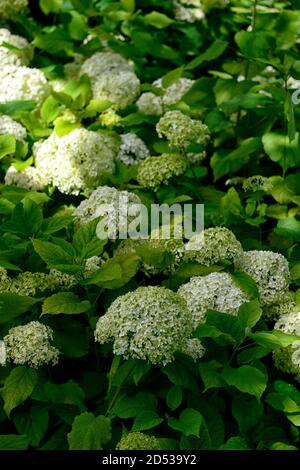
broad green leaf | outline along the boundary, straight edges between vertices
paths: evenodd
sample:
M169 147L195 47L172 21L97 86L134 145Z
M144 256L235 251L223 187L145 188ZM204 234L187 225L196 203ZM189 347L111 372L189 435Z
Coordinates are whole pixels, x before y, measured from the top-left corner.
M227 442L220 447L219 450L250 450L250 448L244 438L237 436L238 437L233 437L229 438Z
M91 309L91 303L87 300L81 301L76 295L71 292L61 292L48 297L44 302L42 308L42 315L49 314L53 315L58 314L78 314L83 313Z
M137 415L135 419L132 427L132 431L136 432L141 431L145 431L153 428L157 426L163 422L163 418L160 417L156 412L152 411L143 411L141 414Z
M253 339L256 343L265 348L271 348L282 347L284 348L292 344L296 341L300 341L300 336L285 333L279 330L274 330L271 332L265 331L261 331L253 333L249 333L249 337Z
M21 202L16 205L12 214L11 220L10 220L1 225L2 230L13 233L27 236L31 236L37 234L41 227L43 219L43 215L41 210L39 206L31 199L26 197Z
M85 412L75 418L71 431L68 435L69 450L102 450L104 445L111 439L111 424L110 419L103 416L99 416L95 417L92 413Z
M242 304L239 309L238 316L239 320L243 326L243 327L248 328L253 328L259 320L260 319L262 314L262 310L258 301L257 300L253 300L253 301Z
M40 111L41 117L46 123L48 125L52 122L58 117L61 107L60 103L52 96L49 96L44 102L42 106Z
M32 306L34 306L40 300L29 296L22 296L18 294L11 292L2 292L0 295L0 324L7 322L16 317L30 310Z
M0 135L0 159L8 155L10 155L14 153L16 149L16 139L14 135L6 134L2 134L4 135Z
M34 404L29 408L22 408L18 409L14 415L13 420L17 430L21 434L26 434L30 440L30 444L33 446L38 446L41 440L45 435L47 431L48 427L48 410L42 406L38 404Z
M241 143L238 149L231 151L221 150L217 150L213 155L211 160L211 164L213 171L215 180L219 179L225 175L237 172L241 167L247 163L249 159L251 154L257 151L261 146L261 139L257 137L250 137Z
M83 268L80 266L76 266L74 263L74 258L66 251L62 247L50 242L37 239L33 239L32 242L35 250L47 265L51 268L55 268L69 273L80 272Z
M275 41L273 37L267 32L261 31L255 32L257 31L239 31L235 36L235 40L240 48L242 53L247 57L252 58L267 59L274 50L275 48Z
M107 241L106 239L99 239L96 234L96 230L99 219L95 219L83 225L75 232L73 239L73 243L72 244L78 255L83 258L86 259L93 256L99 256L102 252Z
M147 392L140 392L133 396L129 396L125 395L119 398L119 399L110 411L110 415L125 419L132 417L136 417L141 415L145 412L150 412L154 413L157 408L157 400L153 393Z
M0 450L3 451L9 451L26 450L28 449L30 441L27 435L7 434L9 435L0 435Z
M288 217L278 221L275 231L276 234L285 238L289 240L296 241L294 242L300 241L300 221L299 221L294 217Z
M218 363L218 362L214 360L206 363L204 362L199 364L199 370L201 378L205 386L205 391L211 388L217 388L224 387L225 383L221 373L222 369L222 364Z
M35 108L36 104L34 101L25 100L23 101L9 101L4 103L0 103L0 113L8 115L14 118L19 118L22 114L24 112L31 111Z
M194 409L186 408L180 415L179 419L177 419L170 417L168 421L169 426L173 429L180 432L186 436L192 436L199 437L201 428L204 422L202 414L198 411Z
M299 137L299 133L296 133L295 138L292 142L290 142L288 136L277 132L269 132L264 135L262 139L264 149L266 153L270 158L273 162L277 162L285 170L291 167L294 167L300 164L300 154Z
M4 409L5 413L9 416L12 410L17 407L25 401L32 393L34 388L37 383L38 377L36 371L32 369L27 368L23 366L18 366L12 370L7 378L5 379L4 386L0 391L2 397L4 402Z
M72 405L77 406L81 411L85 410L84 402L85 396L84 392L78 384L72 380L69 380L68 382L60 384L56 384L49 382L39 382L34 391L32 395L32 399L45 403Z
M233 386L242 392L250 394L255 396L259 400L261 396L265 390L267 385L267 379L264 373L260 370L255 367L246 365L236 368L228 366L225 367L222 374L223 379L228 383L226 384Z
M58 13L62 10L61 9L63 2L63 0L39 0L39 3L40 7L44 14L48 15L50 13Z
M155 27L155 28L162 29L167 27L175 21L164 14L156 11L152 11L151 13L145 15L144 17L144 21L145 23Z
M232 273L231 276L236 285L248 295L250 299L255 299L259 298L259 292L256 284L252 278L246 273L237 271L237 272Z
M140 259L137 255L133 254L129 254L127 255L123 255L117 256L105 262L96 273L88 279L81 283L85 285L90 284L95 284L101 287L108 289L116 289L123 286L128 283L131 278L135 275L139 267Z
M170 390L169 390L166 398L166 402L169 408L173 411L179 407L181 403L183 398L182 389L180 386L175 386L171 387Z
M255 398L250 397L247 395L238 394L238 395L233 397L232 402L232 412L233 416L238 422L241 433L245 433L246 432L253 427L258 424L262 416L264 409L262 403L258 402Z
M203 62L215 60L217 58L225 51L228 45L228 42L217 39L208 47L206 51L196 58L191 61L185 68L188 70L191 70L197 67L203 63Z

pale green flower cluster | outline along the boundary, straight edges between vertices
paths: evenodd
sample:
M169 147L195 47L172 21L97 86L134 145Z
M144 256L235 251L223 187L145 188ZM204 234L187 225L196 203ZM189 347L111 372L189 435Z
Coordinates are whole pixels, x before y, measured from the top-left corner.
M136 134L132 133L128 133L120 136L121 138L121 143L119 153L117 159L124 163L126 165L130 165L138 163L143 160L144 160L150 156L150 152L143 140L139 138Z
M145 160L140 164L138 169L137 180L141 186L149 188L157 189L160 185L164 184L168 184L170 179L176 176L183 174L186 170L188 165L187 161L184 157L179 154L163 154L158 157L150 157Z
M211 266L222 262L229 263L233 263L241 256L243 251L240 243L236 238L232 231L224 227L215 227L204 230L200 233L192 237L185 245L185 252L184 257L185 261L195 261L206 266Z
M246 178L243 182L243 189L245 192L252 191L252 192L261 191L267 192L272 190L273 186L273 185L269 178L261 176L262 175L255 175L257 176L253 176Z
M34 101L39 106L50 93L50 87L43 72L35 68L31 68L23 66L10 65L6 65L1 68L0 81L0 102L17 101Z
M300 341L298 340L287 347L283 349L278 349L273 352L273 357L275 366L279 369L286 373L294 375L297 381L300 382ZM300 312L295 309L293 311L287 314L281 316L275 324L274 329L281 331L285 333L300 336Z
M27 365L33 368L37 368L46 364L56 365L58 362L60 351L50 344L53 338L53 332L51 328L37 321L33 321L28 324L11 328L3 340L5 345L6 359L8 362L12 362L17 365Z
M215 272L205 276L196 276L191 278L189 282L180 286L178 293L186 302L193 319L193 327L195 328L200 324L205 322L206 314L208 309L230 314L236 315L240 306L249 300L247 296L233 281L229 274L222 272Z
M189 23L194 23L203 20L205 17L205 15L201 1L202 0L173 0L174 11L176 20Z
M101 257L97 256L93 256L85 260L84 278L85 277L86 278L91 276L96 273L103 263L104 261Z
M38 292L62 290L66 289L67 290L74 286L78 282L75 276L63 273L52 268L49 273L35 272L37 273L25 272L20 274L14 278L9 277L6 270L4 268L0 268L0 292L13 292L23 296L35 296Z
M0 60L1 66L8 65L13 65L20 66L29 64L31 57L31 50L29 44L26 39L20 36L11 34L9 30L4 28L0 28ZM5 44L12 46L12 48L8 48Z
M209 135L208 127L199 120L195 120L184 114L181 111L175 110L166 112L160 119L156 127L158 134L161 138L165 137L168 141L170 146L176 150L185 154L191 163L196 163L201 161L206 156L206 152L204 150L210 139L210 133ZM201 145L201 151L191 152L189 147L193 144Z
M152 436L148 436L147 434L139 432L130 432L130 433L122 437L119 443L117 444L116 449L121 451L128 450L160 450L160 446L159 442L156 437Z
M13 135L15 136L16 140L23 142L25 141L27 136L27 132L25 128L19 123L11 118L10 116L4 115L0 115L0 135L8 134Z
M259 291L261 304L266 305L281 303L285 296L289 286L290 276L288 262L283 255L269 251L264 251L252 250L254 251L243 252L239 259L236 260L236 269L244 272L251 276L256 283Z
M135 101L139 94L140 90L140 82L134 72L131 64L126 61L121 55L111 52L98 52L86 60L81 67L80 74L87 74L91 81L93 94L93 98L110 101L113 108L118 109L124 108Z
M114 172L115 168L114 159L117 155L119 147L118 140L106 133L99 133L82 128L78 128L60 138L54 131L48 139L36 143L33 148L33 153L36 167L43 179L47 180L48 184L55 186L63 193L77 195L82 191L93 189L103 182L106 177Z
M296 309L296 304L294 296L292 292L288 291L286 291L283 296L280 300L280 302L273 304L271 304L264 306L263 311L264 317L267 319L274 320L279 318L283 315L287 314Z
M1 0L0 5L0 18L9 19L14 19L14 18L18 13L22 13L26 8L28 5L28 0Z
M160 78L153 82L153 86L154 86L162 90L162 94L158 95L152 92L146 92L142 94L136 103L139 111L144 114L155 115L162 115L164 111L168 110L170 106L175 104L183 98L183 97L190 89L195 82L196 81L183 77L181 77L176 80L170 85L166 87L163 86L163 80Z
M73 215L76 221L81 225L85 224L96 218L100 217L104 218L103 224L107 225L107 234L109 238L116 239L118 231L126 230L127 226L134 217L139 214L141 202L140 198L133 193L125 191L120 191L114 187L102 186L92 191L89 197L81 202L78 207L74 210Z
M5 345L4 341L1 340L0 343L0 364L1 366L5 366L6 364L6 358L7 360Z
M5 176L5 184L11 186L15 186L21 188L23 188L34 191L42 191L46 187L48 182L40 173L35 167L28 167L22 171L18 172L12 164L8 169Z
M99 319L96 326L95 339L102 344L113 340L113 350L116 355L122 355L125 359L132 358L147 360L154 364L166 364L173 361L175 351L185 351L192 332L192 319L185 302L178 294L162 287L147 286L139 288L135 291L126 294L117 298L111 305L104 316ZM201 349L201 356L205 351Z

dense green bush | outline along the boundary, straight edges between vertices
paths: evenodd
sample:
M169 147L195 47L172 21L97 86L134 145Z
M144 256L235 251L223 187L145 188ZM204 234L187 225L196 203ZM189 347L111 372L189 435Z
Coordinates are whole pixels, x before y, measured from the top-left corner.
M299 448L300 404L300 222L300 106L300 0L248 0L120 0L7 0L0 2L0 219L0 401L0 449L175 449L294 450ZM107 240L97 237L98 222L120 222L118 214L100 212L100 204L111 204L118 210L120 197L131 204L205 204L205 231L190 240L174 238L175 220L171 224L171 239L120 240L118 230Z

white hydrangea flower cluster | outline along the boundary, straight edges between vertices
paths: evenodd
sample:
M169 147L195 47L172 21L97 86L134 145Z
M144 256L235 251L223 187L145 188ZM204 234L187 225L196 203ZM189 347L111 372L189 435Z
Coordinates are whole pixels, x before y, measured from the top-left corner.
M161 115L165 111L167 111L169 106L175 104L182 99L182 98L190 89L195 82L196 81L183 77L181 77L175 81L167 87L163 87L163 81L161 78L154 81L152 85L162 90L162 94L158 96L154 93L150 92L146 92L142 94L136 103L138 108L139 112L146 114L155 115Z
M0 18L7 19L14 19L15 15L24 11L28 5L28 0L1 0L0 5Z
M243 251L240 243L236 238L232 231L224 227L212 227L214 228L205 229L199 234L194 235L185 245L185 250L184 259L187 261L195 261L203 265L208 266L224 262L234 263L242 254Z
M3 340L5 345L5 349L7 361L10 361L17 365L27 365L33 368L37 368L46 364L56 365L58 363L60 351L50 344L53 337L53 332L51 328L37 321L33 321L28 324L11 328Z
M240 306L249 300L246 294L241 289L237 287L228 273L220 272L215 272L205 276L196 276L191 278L190 281L180 286L178 293L186 302L193 319L193 327L195 328L200 324L205 322L207 309L215 310L223 313L227 313L232 315L236 315Z
M35 143L33 149L33 153L36 167L43 179L47 180L48 184L55 186L63 193L77 195L82 191L93 189L103 182L106 176L113 173L115 169L114 159L117 155L119 147L118 141L112 136L106 133L99 133L82 128L78 128L59 138L54 131L48 139Z
M243 190L246 192L250 191L254 192L259 191L269 192L273 189L273 185L269 178L261 176L262 175L256 175L246 178L243 182Z
M147 286L139 288L135 291L126 294L117 298L111 305L104 316L99 319L96 326L95 339L102 344L113 340L113 349L115 354L122 355L125 359L132 358L147 360L154 364L166 364L173 361L175 352L188 349L187 342L190 338L192 331L191 316L187 309L186 304L176 293L162 287ZM202 355L204 351L195 346L195 350Z
M1 340L0 343L0 364L1 366L5 366L6 364L6 358L7 360L5 345L4 341Z
M176 110L172 111L169 111L161 117L156 127L159 137L167 139L171 147L186 154L187 158L192 163L196 163L201 162L206 155L204 150L210 139L208 127L199 120L195 120L184 114L181 111ZM193 152L189 151L189 146L192 144L198 144L204 149L199 152Z
M130 165L138 163L143 160L150 156L150 152L143 140L139 138L136 134L132 133L127 133L120 136L121 140L120 150L117 159L124 163L126 165Z
M34 191L42 191L47 186L48 182L40 173L36 168L32 167L28 167L21 172L17 171L13 165L8 168L5 177L5 184L11 186L15 186L21 188L23 188Z
M282 298L279 303L272 304L264 306L263 310L263 314L266 319L270 320L274 320L280 318L281 316L291 312L295 310L296 308L296 304L293 292L287 291Z
M116 446L116 450L122 451L127 450L160 450L161 448L160 444L157 438L153 436L150 436L144 433L138 432L131 432L122 437L120 441Z
M30 61L31 57L31 52L28 41L24 38L20 36L11 34L9 30L5 28L0 28L0 60L1 66L8 65L13 65L17 66L28 65ZM8 44L14 48L18 49L21 51L16 51L5 46L4 43Z
M251 250L253 251L244 252L236 262L236 268L250 275L256 283L259 291L261 304L264 305L268 305L282 302L282 299L284 299L289 286L290 276L288 262L283 255L269 251L265 251Z
M175 15L175 20L190 23L194 23L202 20L206 17L202 7L201 0L173 0L173 3Z
M21 273L14 278L9 277L5 268L0 268L0 292L13 292L23 296L35 296L38 292L62 290L71 288L78 282L75 276L64 273L52 268L49 273L35 272L37 273L27 272Z
M27 130L19 123L11 118L10 116L6 115L0 115L0 135L9 134L10 134L15 136L16 140L23 142L26 140L27 136Z
M273 352L273 357L275 366L280 370L286 373L294 375L297 381L300 382L300 341L298 340L287 347L283 349L278 349ZM274 329L281 331L285 333L300 336L300 312L294 309L293 311L287 314L281 316L275 324Z
M86 258L85 264L84 277L86 278L91 276L96 273L101 266L104 262L104 261L101 257L97 256L93 256L87 259Z
M140 82L133 70L133 66L120 55L112 52L98 52L84 62L81 67L80 74L87 74L91 81L93 94L93 98L110 101L113 108L118 109L124 108L135 101L139 94L140 88Z
M38 107L50 93L50 87L43 72L35 68L31 68L23 66L7 65L1 69L0 80L0 102L5 102L17 100L31 100L36 102Z
M74 210L73 215L76 221L81 225L85 224L98 217L104 217L103 221L107 228L109 238L113 239L117 238L117 233L121 230L126 229L127 225L131 221L133 217L139 214L141 202L140 198L133 193L125 191L120 191L113 187L103 186L92 191L89 197L81 202L78 207Z
M169 154L165 153L157 157L149 157L140 163L137 176L137 180L140 185L148 188L157 189L162 184L168 184L170 179L176 176L183 174L186 170L188 166L187 160L181 154Z

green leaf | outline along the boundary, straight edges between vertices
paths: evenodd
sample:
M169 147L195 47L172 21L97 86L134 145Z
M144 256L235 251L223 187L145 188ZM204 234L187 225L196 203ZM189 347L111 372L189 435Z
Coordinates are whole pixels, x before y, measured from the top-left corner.
M94 256L99 256L103 251L104 247L107 242L107 239L99 239L96 234L96 230L99 219L97 218L81 226L75 233L73 239L73 246L79 256L85 259Z
M16 139L14 135L6 134L2 135L0 135L0 159L1 159L6 156L15 153L16 147Z
M157 400L153 393L147 392L140 392L133 396L124 395L118 399L116 403L112 408L110 412L110 416L116 416L123 419L140 416L145 412L150 412L154 413L157 408Z
M261 331L253 333L249 333L249 337L253 339L256 343L265 348L270 348L272 349L280 347L284 348L292 344L296 341L300 341L300 336L285 333L281 331L277 330L273 330L272 332L265 331Z
M121 4L124 9L130 13L133 13L135 9L135 0L121 0Z
M14 415L13 420L17 430L21 434L25 434L28 436L30 444L35 447L39 445L41 440L45 435L47 431L48 427L48 410L40 405L36 404L31 406L30 408L22 408L18 410Z
M0 295L0 324L7 322L16 317L30 310L32 306L39 302L39 299L34 298L29 296L22 296L18 294L11 292L12 293L6 292L2 292Z
M52 96L49 96L44 102L41 108L40 112L42 120L46 122L47 126L57 118L62 107L58 101Z
M145 23L155 27L155 28L162 29L167 27L175 21L164 14L156 11L152 11L151 13L145 15L143 19Z
M186 436L192 436L199 437L201 428L204 422L202 415L199 411L190 408L186 408L180 415L179 419L177 419L170 417L168 421L169 426L173 429L180 432Z
M201 378L205 386L205 391L211 388L217 388L224 387L225 383L221 373L222 369L222 364L218 363L218 362L214 360L209 362L205 363L204 362L199 364L199 370Z
M27 435L26 435L7 434L9 435L0 435L0 450L3 451L27 450L29 446L29 439Z
M225 367L223 371L222 376L227 383L229 385L233 386L242 392L250 394L255 396L259 399L265 390L267 383L267 379L264 373L260 370L255 367L246 365L238 368L233 368L229 366Z
M43 260L50 268L54 268L66 272L72 273L81 271L83 267L74 265L74 258L66 251L62 247L50 242L37 239L33 239L32 242L35 250Z
M156 412L152 411L143 411L142 413L138 415L135 419L132 427L132 431L143 431L151 429L157 426L163 422L163 420Z
M39 0L39 4L41 9L45 15L48 15L50 13L60 13L63 1L64 0Z
M300 161L299 133L296 133L295 138L292 142L289 141L289 137L283 134L272 132L264 134L262 140L265 152L270 158L273 162L277 162L284 170L286 170L291 167L298 166L300 163Z
M4 410L9 417L12 410L21 404L31 395L36 384L38 379L37 374L34 369L29 369L23 366L18 366L12 370L7 378L5 379L4 386L0 391L0 393L4 401Z
M196 337L212 337L218 342L221 340L220 344L228 343L230 344L239 343L243 339L244 335L244 329L236 316L210 310L208 310L205 323L198 326L195 333Z
M47 403L57 404L72 405L77 407L81 410L85 410L85 407L83 403L85 396L84 392L78 384L72 380L69 380L68 382L60 384L56 384L49 382L41 382L36 386L32 395L32 399L42 402Z
M258 402L255 398L245 395L238 394L238 395L233 397L232 402L232 412L233 416L238 422L241 433L244 433L259 423L260 420L264 411L262 403Z
M274 231L276 234L285 238L296 242L300 242L300 221L291 216L286 218L285 218L278 221L277 226Z
M248 294L251 299L255 299L259 298L259 292L257 286L255 282L247 273L241 272L233 272L235 273L231 273L231 276L236 285L247 294Z
M239 31L235 36L235 40L242 52L246 57L253 58L268 59L269 55L274 51L275 47L275 41L273 37L267 32L261 31L255 32L257 31Z
M111 424L110 419L103 416L99 416L95 417L92 413L85 412L76 417L73 423L71 432L67 436L70 450L102 450L104 445L111 439Z
M259 300L254 300L250 302L248 302L240 306L238 314L238 318L244 328L253 328L259 320L260 319L262 314L262 310L258 301Z
M9 101L4 103L0 103L0 113L5 114L17 119L21 116L23 112L30 111L31 111L36 107L36 103L33 101L26 100L22 101Z
M247 443L244 438L238 436L236 437L232 437L228 439L229 440L218 449L222 450L250 450L250 449Z
M213 171L214 175L214 179L217 180L224 176L224 175L234 173L240 169L244 165L249 161L250 155L260 149L261 145L261 139L257 137L250 137L242 142L239 147L235 150L231 151L219 150L214 153L211 160L211 164Z
M180 386L176 386L171 387L170 390L169 390L166 398L166 402L169 408L173 411L177 409L180 405L182 401L183 398L182 389Z
M2 230L13 233L28 236L34 235L39 232L42 224L43 219L43 215L41 210L37 204L31 199L26 197L19 203L15 207L12 216L11 220L10 220L1 225Z
M59 292L61 293L54 294L50 297L45 300L42 307L42 315L49 314L53 315L58 314L78 314L83 313L91 309L91 303L87 300L81 301L76 295L71 292Z
M92 276L88 279L81 283L85 285L90 284L95 284L101 287L108 289L116 289L121 287L128 283L131 278L135 275L139 267L140 259L137 255L133 254L129 254L127 255L123 255L117 256L105 262L100 268L95 275Z
M225 51L228 45L228 42L217 39L206 49L206 51L196 58L191 61L185 68L188 70L191 70L197 67L203 63L203 62L215 60L217 58Z

